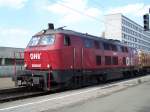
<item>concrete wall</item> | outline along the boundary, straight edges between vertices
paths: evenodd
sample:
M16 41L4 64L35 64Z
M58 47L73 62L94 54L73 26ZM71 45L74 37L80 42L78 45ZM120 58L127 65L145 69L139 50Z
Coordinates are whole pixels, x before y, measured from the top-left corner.
M111 39L120 40L120 42L122 37L121 30L121 21L122 23L121 19L122 15L119 13L120 14L116 14L106 15L105 18L105 28L106 26L105 31L105 37L109 39Z

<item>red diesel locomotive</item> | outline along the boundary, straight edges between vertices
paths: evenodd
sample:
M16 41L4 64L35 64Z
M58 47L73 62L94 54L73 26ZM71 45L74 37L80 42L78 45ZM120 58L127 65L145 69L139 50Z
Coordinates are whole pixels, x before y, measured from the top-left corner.
M69 30L65 30L61 28L55 29L54 28L53 24L48 24L49 28L38 33L33 36L24 52L24 56L25 70L18 71L15 79L17 85L26 86L36 86L44 89L45 90L51 90L52 88L63 87L69 87L78 85L82 85L92 83L98 83L102 81L110 80L124 77L128 77L135 74L139 71L138 64L138 54L136 50L128 47L124 45L117 41L111 40L106 39L98 37Z

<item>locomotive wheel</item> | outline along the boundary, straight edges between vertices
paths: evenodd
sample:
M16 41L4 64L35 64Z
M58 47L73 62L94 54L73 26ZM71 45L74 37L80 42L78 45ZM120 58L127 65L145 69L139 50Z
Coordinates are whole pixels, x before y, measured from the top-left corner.
M123 74L123 76L125 79L128 78L128 74L127 71L124 71Z
M103 74L102 77L102 81L104 84L107 80L107 74Z
M133 72L129 71L125 71L124 73L123 71L123 77L125 78L129 78L133 77L134 73L133 75Z
M67 83L67 88L70 89L74 89L76 86L76 79L75 78L77 77L72 77Z
M137 70L134 70L133 72L134 76L138 76L139 74Z
M103 81L102 77L98 76L97 78L97 82L98 84L102 83L102 79Z

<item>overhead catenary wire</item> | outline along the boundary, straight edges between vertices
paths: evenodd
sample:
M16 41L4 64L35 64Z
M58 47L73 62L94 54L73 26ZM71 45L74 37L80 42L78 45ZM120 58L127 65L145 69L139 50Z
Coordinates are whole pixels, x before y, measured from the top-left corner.
M59 2L52 0L50 1L52 1L59 5L71 10L83 16L83 15L88 17L96 21L101 24L103 24L101 23L105 24L105 21L104 21L99 18L97 18L86 13L82 11L80 11L69 6L59 1ZM108 23L112 26L116 27L118 27L113 24Z
M97 18L88 14L84 13L83 11L79 11L79 10L73 8L66 5L61 2L55 2L60 5L73 11L81 15L84 15L97 21L100 22L100 19Z
M88 14L83 11L80 11L65 4L59 1L50 0L52 1L59 5L64 7L77 13L83 16L87 16L87 17L92 19L101 24L103 24L101 23L105 24L105 21L100 19L100 18L95 17ZM110 25L110 26L114 26L113 27L117 28L119 27L115 25L110 23L106 23ZM145 5L143 5L142 8L138 9L139 11L145 7ZM99 4L100 3L94 0L95 3ZM102 5L100 6L104 8Z

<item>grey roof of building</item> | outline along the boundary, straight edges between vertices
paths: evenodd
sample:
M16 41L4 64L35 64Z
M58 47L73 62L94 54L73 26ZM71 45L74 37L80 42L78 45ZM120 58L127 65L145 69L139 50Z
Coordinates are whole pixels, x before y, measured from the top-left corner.
M15 56L17 59L20 58L20 54L18 53L23 53L21 55L23 56L21 56L23 59L24 55L23 57L24 48L20 48L6 47L0 47L0 58L14 58L14 54L15 52Z

